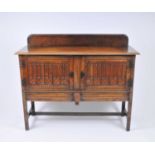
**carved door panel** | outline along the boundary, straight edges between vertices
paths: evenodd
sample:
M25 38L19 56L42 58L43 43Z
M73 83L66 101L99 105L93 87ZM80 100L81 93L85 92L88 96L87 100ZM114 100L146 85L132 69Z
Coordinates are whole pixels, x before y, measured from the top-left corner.
M48 91L58 91L71 90L73 87L73 76L72 78L73 70L73 58L70 56L63 56L65 57L59 56L30 56L26 58L25 63L25 75L24 73L25 79L25 90L30 91L34 91L36 92L41 91L39 92Z
M121 90L123 91L128 89L128 82L130 74L129 64L130 62L128 58L127 57L119 56L111 56L113 57L107 56L94 56L96 57L90 56L86 56L88 57L83 57L82 63L81 82L81 88L84 90L91 90L91 91L95 90L102 91Z

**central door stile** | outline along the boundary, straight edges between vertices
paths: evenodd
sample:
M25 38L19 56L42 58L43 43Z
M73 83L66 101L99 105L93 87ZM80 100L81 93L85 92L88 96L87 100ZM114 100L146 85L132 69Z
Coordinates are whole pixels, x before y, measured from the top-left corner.
M75 91L73 96L74 96L75 105L76 103L78 105L80 101L81 97L80 92L80 80L81 66L81 57L79 56L74 56L74 72L75 70L74 75L75 75L74 78L74 89Z
M69 89L72 91L74 88L74 57L71 56L70 59L71 59L70 70L70 74L69 72L70 80L69 78L70 84L69 88L70 87Z
M84 90L85 84L86 71L85 70L85 62L86 56L82 56L81 59L81 65L80 78L80 86L81 90Z

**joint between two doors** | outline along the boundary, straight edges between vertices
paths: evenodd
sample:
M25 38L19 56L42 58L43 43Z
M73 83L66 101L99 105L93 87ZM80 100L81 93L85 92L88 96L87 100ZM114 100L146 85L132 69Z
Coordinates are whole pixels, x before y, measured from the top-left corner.
M83 77L81 76L83 72L84 75L84 57L82 56L75 56L73 57L72 66L72 70L74 74L73 81L73 89L78 91L82 89L83 87L83 83L82 85L83 81L82 83Z

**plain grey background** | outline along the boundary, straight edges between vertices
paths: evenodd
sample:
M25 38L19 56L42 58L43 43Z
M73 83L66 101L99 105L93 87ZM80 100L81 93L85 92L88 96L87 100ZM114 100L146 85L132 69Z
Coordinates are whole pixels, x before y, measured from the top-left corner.
M0 13L0 100L0 140L3 141L79 141L155 141L155 105L154 101L155 93L155 68L154 70L155 63L154 59L155 53L155 13ZM134 88L132 122L130 132L126 132L125 129L126 122L125 118L115 117L52 117L47 116L31 118L30 123L31 130L27 132L24 131L24 126L22 108L21 88L20 83L20 77L18 59L14 53L21 48L26 45L27 36L33 33L66 33L85 33L83 34L90 33L122 33L127 34L129 38L129 43L142 54L136 58L136 62ZM37 109L42 110L77 111L96 111L119 110L120 106L119 103L104 104L106 103L85 102L88 104L81 103L80 106L75 106L74 103L57 103L53 102L53 104L48 104L44 105L38 103Z

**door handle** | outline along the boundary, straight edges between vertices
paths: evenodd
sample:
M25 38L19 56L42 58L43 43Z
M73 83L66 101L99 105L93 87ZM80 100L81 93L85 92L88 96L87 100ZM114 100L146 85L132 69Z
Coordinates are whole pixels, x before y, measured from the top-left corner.
M69 75L69 77L73 78L74 76L74 72L70 72Z
M80 74L81 79L86 75L84 74L86 73L82 72Z

